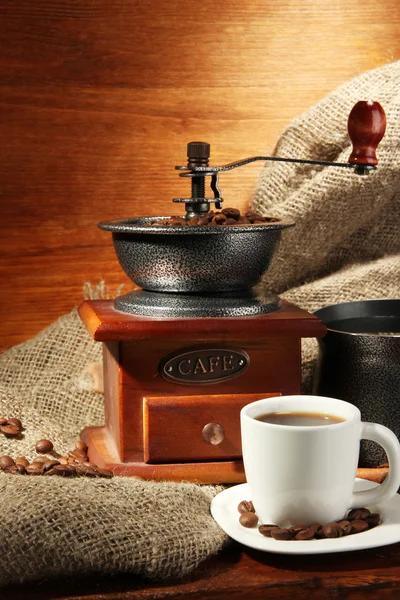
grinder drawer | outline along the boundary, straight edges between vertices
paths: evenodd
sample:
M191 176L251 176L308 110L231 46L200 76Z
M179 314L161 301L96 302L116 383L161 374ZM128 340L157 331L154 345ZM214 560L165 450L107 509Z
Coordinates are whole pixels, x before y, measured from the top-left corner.
M240 411L243 406L251 402L264 398L279 396L279 392L271 393L252 394L231 394L161 397L147 397L143 399L143 420L144 462L151 463L202 460L233 459L241 457L240 421Z

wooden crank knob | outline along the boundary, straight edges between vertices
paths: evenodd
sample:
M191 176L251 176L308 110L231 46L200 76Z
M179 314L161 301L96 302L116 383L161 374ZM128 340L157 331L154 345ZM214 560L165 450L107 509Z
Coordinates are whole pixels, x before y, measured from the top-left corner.
M378 162L376 155L376 149L385 132L386 124L386 116L382 107L378 102L370 101L360 101L355 104L349 115L348 122L348 132L353 145L352 152L348 160L349 164L371 166L375 166Z

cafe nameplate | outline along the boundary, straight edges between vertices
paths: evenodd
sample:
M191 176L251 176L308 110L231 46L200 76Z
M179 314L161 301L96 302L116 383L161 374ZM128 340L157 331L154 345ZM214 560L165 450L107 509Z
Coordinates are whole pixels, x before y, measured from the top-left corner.
M160 373L165 379L176 383L189 384L209 384L234 378L243 373L249 365L250 359L247 353L243 350L235 348L209 348L199 347L183 350L168 356L161 361L160 366Z

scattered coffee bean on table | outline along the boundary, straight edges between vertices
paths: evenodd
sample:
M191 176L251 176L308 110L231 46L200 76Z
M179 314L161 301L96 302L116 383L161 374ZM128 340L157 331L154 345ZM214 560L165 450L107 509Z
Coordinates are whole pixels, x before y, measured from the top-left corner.
M259 225L279 222L280 219L273 217L265 217L253 211L248 211L242 216L239 209L228 207L219 212L215 212L211 210L201 217L195 216L188 219L181 216L174 216L164 219L152 220L145 224L152 226L159 226L178 227L208 226L212 227L217 226L234 226Z
M337 538L362 532L377 526L380 522L380 517L379 513L371 513L369 509L365 508L356 509L350 510L346 518L336 522L332 522L322 525L318 523L308 526L299 526L287 528L282 528L276 524L262 524L258 527L258 531L265 537L271 537L276 540L281 541L297 540L298 541L306 541L316 539L329 539ZM242 500L239 504L237 508L240 514L239 521L242 525L248 528L253 527L259 522L253 505L251 501Z

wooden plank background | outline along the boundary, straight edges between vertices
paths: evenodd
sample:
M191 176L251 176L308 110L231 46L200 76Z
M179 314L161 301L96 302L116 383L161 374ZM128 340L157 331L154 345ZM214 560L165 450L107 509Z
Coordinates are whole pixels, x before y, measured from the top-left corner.
M171 197L187 194L184 181L178 178L173 166L185 163L186 143L196 138L212 144L212 163L217 164L258 153L270 153L284 126L294 117L342 83L361 72L400 59L400 5L398 0L267 0L188 3L181 0L0 0L0 173L1 214L0 263L0 346L4 348L31 336L82 300L84 282L107 281L112 295L123 282L127 292L130 287L115 258L110 235L95 227L100 220L141 215L171 214ZM257 164L221 177L226 204L242 208L250 201L261 165Z

